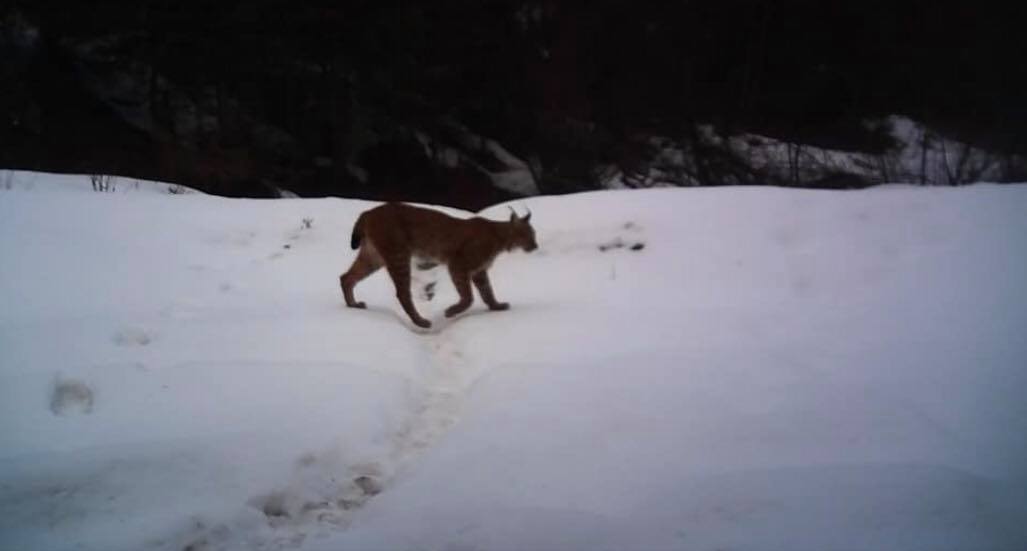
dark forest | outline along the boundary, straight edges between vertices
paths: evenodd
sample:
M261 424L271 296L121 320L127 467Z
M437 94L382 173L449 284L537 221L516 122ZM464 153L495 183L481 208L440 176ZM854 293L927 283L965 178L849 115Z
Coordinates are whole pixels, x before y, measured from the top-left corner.
M842 172L810 177L764 170L703 138L698 128L712 128L717 135L755 134L799 146L877 154L895 147L885 125L867 123L897 114L917 121L937 136L988 151L1003 168L999 180L1026 180L1022 159L1027 150L1027 107L1024 100L1023 21L1018 8L930 2L627 1L567 2L323 2L259 0L199 3L160 1L81 3L13 2L0 10L0 166L47 171L123 175L172 182L227 196L274 197L284 190L298 195L401 199L477 208L517 195L492 184L490 175L510 167L487 143L494 142L529 168L538 193L562 193L601 188L605 176L617 171L629 185L653 185L645 176L664 146L688 152L690 161L662 182L677 185L761 184L835 188L865 187L886 179Z

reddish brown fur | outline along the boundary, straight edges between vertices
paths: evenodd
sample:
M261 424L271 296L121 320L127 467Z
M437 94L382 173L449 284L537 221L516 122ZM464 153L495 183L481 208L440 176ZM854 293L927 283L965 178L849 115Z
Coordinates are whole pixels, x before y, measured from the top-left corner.
M426 329L432 324L418 314L412 302L410 287L410 266L412 256L425 257L445 264L461 300L445 310L446 317L451 317L467 309L473 301L472 282L490 310L506 310L510 305L496 301L487 272L498 253L519 248L529 252L537 248L534 231L529 222L530 214L521 218L512 213L509 222L500 222L480 218L458 219L434 210L416 207L401 203L386 203L361 214L354 225L352 245L361 249L349 270L339 277L347 307L366 308L365 303L354 300L353 288L360 281L384 266L395 284L397 298L414 324Z

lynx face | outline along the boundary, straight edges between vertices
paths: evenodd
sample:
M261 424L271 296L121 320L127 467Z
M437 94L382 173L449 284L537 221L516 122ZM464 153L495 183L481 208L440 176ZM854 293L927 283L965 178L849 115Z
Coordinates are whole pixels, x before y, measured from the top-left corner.
M519 248L526 252L530 252L538 249L534 230L530 224L531 213L527 214L523 219L518 217L512 210L509 222L512 226L511 239L511 249L515 248Z

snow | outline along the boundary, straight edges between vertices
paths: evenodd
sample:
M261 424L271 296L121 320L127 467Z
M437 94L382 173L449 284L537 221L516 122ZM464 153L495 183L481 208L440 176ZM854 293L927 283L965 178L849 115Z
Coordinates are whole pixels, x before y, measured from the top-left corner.
M79 174L58 174L32 171L0 169L0 191L18 191L61 192L87 192L94 193L91 175ZM108 178L109 190L103 193L128 193L169 194L202 193L196 190L180 185L113 175L94 175Z
M434 328L420 332L406 319L383 272L355 289L369 311L344 309L337 278L354 256L347 244L353 219L374 203L334 199L233 200L199 194L99 193L38 173L33 183L0 194L0 549L282 549L896 549L1027 549L1027 401L1027 253L1027 187L988 185L948 188L889 186L851 192L740 188L615 191L517 200L532 211L541 249L501 256L489 272L498 297L513 305L507 312L489 313L480 302L453 321L441 313L456 297L441 268L415 272L416 289L440 279L434 300L414 299ZM481 214L503 220L510 212L501 204Z

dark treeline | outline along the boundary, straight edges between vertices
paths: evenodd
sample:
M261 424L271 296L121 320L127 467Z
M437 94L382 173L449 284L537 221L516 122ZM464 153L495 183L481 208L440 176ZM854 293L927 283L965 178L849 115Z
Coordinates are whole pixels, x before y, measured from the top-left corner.
M0 167L93 173L112 173L172 181L227 195L262 196L283 188L299 194L408 199L477 207L509 196L489 183L487 172L505 169L476 136L491 138L531 167L541 192L558 193L596 187L600 167L629 166L648 154L645 138L659 135L687 142L700 122L727 132L751 132L812 146L871 152L889 147L888 139L862 123L869 118L903 113L957 139L998 151L1023 154L1027 148L1027 108L1022 94L1027 75L1019 9L974 3L894 2L681 1L675 2L584 1L320 2L271 0L206 2L130 1L62 3L19 0L0 10ZM458 161L444 160L446 150L459 152ZM700 181L717 184L716 172Z

